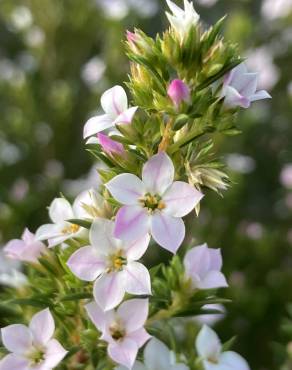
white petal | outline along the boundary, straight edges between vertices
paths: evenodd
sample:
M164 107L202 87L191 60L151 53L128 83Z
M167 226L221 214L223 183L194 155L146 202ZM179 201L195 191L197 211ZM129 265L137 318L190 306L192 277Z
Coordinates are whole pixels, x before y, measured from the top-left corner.
M146 187L146 190L153 194L158 194L162 195L168 187L172 184L174 177L174 167L172 162L168 155L164 152L160 152L152 157L147 161L143 167L142 174L142 180Z
M67 220L70 219L74 218L73 210L72 209L71 205L66 199L62 198L57 198L52 201L52 202L49 207L49 214L50 218L53 222L57 224Z
M14 354L8 354L0 360L0 370L30 370L29 365L29 361L26 359L22 357L18 356Z
M151 295L151 285L150 276L149 272L145 266L141 263L132 261L128 263L124 270L126 272L125 283L125 289L129 294L140 295Z
M133 332L143 327L147 319L148 315L148 311L149 299L132 299L124 302L120 305L117 311L118 316L122 319L125 325L127 332Z
M115 119L114 124L120 125L121 124L129 124L131 123L136 112L138 108L137 106L135 107L131 107L123 112Z
M212 329L205 325L204 325L200 331L196 339L196 349L198 353L198 354L201 358L206 359L212 358L219 359L219 357L221 350L221 343L219 338L216 333Z
M170 352L166 345L162 342L156 338L152 338L148 343L145 348L144 353L144 362L147 368L150 369L169 370L171 367L171 357Z
M118 242L116 238L114 238L113 234L114 226L114 222L106 219L100 218L96 218L92 224L90 230L89 234L89 238L91 245L95 247L100 254L107 255L113 253L116 249Z
M32 336L29 330L25 325L18 324L14 324L8 326L1 329L2 339L3 344L6 348L9 351L20 355L25 353L32 348Z
M221 354L219 360L220 365L222 365L231 370L233 369L240 370L248 370L250 369L248 364L244 358L235 352L231 351L226 351Z
M170 0L166 0L167 4L169 8L175 16L182 16L184 15L184 11L173 2Z
M45 345L52 337L54 333L55 329L55 325L53 317L49 309L47 308L35 314L32 318L30 322L29 327L33 335L33 342L41 345Z
M131 339L132 340L136 343L139 348L143 346L151 337L144 328L141 328L133 332L127 334L127 338Z
M93 301L85 305L85 308L89 317L99 331L103 332L104 331L107 320L107 316L113 312L107 312L106 314L96 302Z
M150 370L146 368L144 364L139 361L136 361L133 366L132 370ZM128 370L128 368L123 366L119 366L114 369L115 370Z
M232 87L233 87L242 95L246 97L248 97L251 95L255 93L257 85L257 78L258 74L256 73L246 73L237 77L232 83Z
M127 245L126 251L127 259L130 260L134 261L139 259L143 256L147 249L149 245L150 240L150 236L151 235L147 234L132 242L128 242Z
M125 292L124 283L124 275L123 270L122 272L112 273L105 274L96 280L94 284L93 291L94 299L103 310L106 311L110 310L117 306L122 300L124 296Z
M106 188L110 191L113 197L118 201L123 204L130 205L134 205L138 203L138 199L142 197L145 192L144 186L141 180L137 176L128 173L124 173L116 176L111 180L105 184Z
M174 217L182 217L186 215L191 212L204 196L203 194L187 183L179 181L175 181L169 188L163 196L163 201L167 207L162 211Z
M199 285L199 288L204 289L213 289L223 287L228 287L228 284L224 275L219 271L211 271L207 273L207 274L201 281Z
M205 244L198 246L194 247L187 252L184 258L184 265L186 272L187 275L192 277L193 276L198 276L201 278L205 276L205 275L208 271L210 267L210 256L208 248L206 244Z
M261 90L259 91L258 91L250 97L251 102L252 101L256 101L269 98L272 98L270 94L266 91L265 90Z
M37 240L46 240L50 238L60 236L61 234L61 229L60 225L52 224L47 224L40 226L37 230L35 235Z
M52 369L54 368L61 362L68 352L63 347L56 339L52 339L47 343L46 348L44 366L45 368Z
M108 353L111 358L117 363L125 366L129 369L131 369L134 363L137 356L138 351L138 347L136 343L133 341L129 339L124 339L124 340L120 342L116 342L108 346Z
M94 281L101 273L105 271L106 267L106 263L103 257L98 254L96 248L91 246L87 246L79 249L71 255L67 263L67 264L70 269L76 276L82 280L87 281Z
M151 233L154 239L158 244L172 253L176 253L177 250L182 243L184 239L185 235L185 226L183 220L180 218L175 218L166 214L162 214L161 212L156 212L151 219Z
M101 103L102 107L106 114L107 114L111 117L110 118L114 119L127 109L128 105L127 96L125 91L122 87L117 85L104 92L101 98Z
M230 86L227 86L225 92L225 98L224 103L227 107L231 107L232 108L238 106L242 107L243 108L248 108L250 105L250 99L241 95L237 90Z
M84 126L83 133L83 138L85 139L102 131L114 126L113 121L114 120L107 115L101 115L99 116L95 116L88 119Z

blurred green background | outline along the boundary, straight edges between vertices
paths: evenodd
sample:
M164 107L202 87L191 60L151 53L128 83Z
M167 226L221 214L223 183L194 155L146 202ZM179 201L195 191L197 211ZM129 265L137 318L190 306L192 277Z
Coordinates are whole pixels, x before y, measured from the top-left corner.
M47 207L53 198L61 192L71 197L97 183L98 179L92 158L84 149L82 131L85 120L98 110L100 94L106 89L125 80L129 67L121 42L126 30L138 26L151 35L167 27L164 0L0 0L0 245L20 234L26 225L33 231L47 220ZM210 192L204 202L200 216L195 225L194 235L198 243L207 241L210 247L222 247L224 258L224 270L229 277L231 288L225 294L235 301L226 308L227 316L216 325L223 339L238 335L235 348L247 358L252 368L258 370L283 368L292 369L288 354L292 339L292 326L289 319L289 304L292 300L292 47L292 0L197 0L194 5L206 24L211 24L227 13L225 37L239 44L242 55L247 57L250 69L260 72L259 85L271 93L273 100L260 102L240 114L238 122L244 134L234 138L218 138L218 150L225 162L234 185L222 198Z

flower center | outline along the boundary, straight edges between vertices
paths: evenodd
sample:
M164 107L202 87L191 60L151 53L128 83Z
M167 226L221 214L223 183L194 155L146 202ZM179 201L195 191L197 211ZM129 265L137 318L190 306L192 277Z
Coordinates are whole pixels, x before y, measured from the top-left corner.
M122 251L118 251L117 253L110 256L109 256L107 272L109 273L111 272L115 272L122 271L123 267L127 264L127 259L123 256Z
M61 234L72 234L78 232L78 231L80 228L80 226L76 224L71 224L71 225L64 227L61 232L63 233Z
M126 334L126 332L124 328L123 328L121 324L116 322L117 323L113 323L109 328L110 333L113 339L117 341L118 341L124 338Z
M165 208L165 204L162 200L161 196L157 195L159 194L154 194L146 193L144 197L139 200L143 207L147 209L149 211L147 212L153 213L156 209L161 210Z
M44 357L45 354L43 349L39 348L35 348L32 350L33 351L29 353L28 358L30 361L32 365L37 365L44 361L45 358Z

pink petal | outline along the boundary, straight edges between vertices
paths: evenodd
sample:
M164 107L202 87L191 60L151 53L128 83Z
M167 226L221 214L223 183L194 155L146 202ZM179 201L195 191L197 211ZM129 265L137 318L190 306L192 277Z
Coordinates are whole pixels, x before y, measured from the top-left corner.
M138 199L142 197L145 191L144 186L141 180L136 176L132 174L125 173L116 176L111 180L107 183L105 185L115 199L119 202L123 204L130 205L135 205L138 203Z
M151 193L163 194L168 187L172 184L174 177L174 168L173 164L171 160L166 153L160 152L152 157L147 161L143 167L142 174L142 179L147 191Z
M96 218L92 224L90 229L89 238L91 245L95 247L99 252L100 254L104 254L106 256L115 252L117 248L118 244L117 238L116 240L113 235L114 231L114 222L106 219L100 218Z
M128 334L127 338L131 339L132 340L137 344L138 348L142 347L151 337L144 328L141 328L137 330Z
M109 128L113 126L113 120L107 115L102 115L98 116L95 116L88 119L84 126L83 133L83 138L85 139L100 132Z
M87 246L79 249L71 255L68 261L67 260L67 264L70 269L76 276L82 280L89 281L94 281L101 273L105 271L106 267L105 261L102 257L97 254L97 249L91 246Z
M210 257L209 250L206 244L205 244L198 246L194 247L186 253L184 260L184 264L186 272L187 275L192 277L193 276L199 276L200 278L204 276L209 271L210 267Z
M150 240L150 236L151 235L147 234L132 242L128 242L128 246L126 249L126 253L128 260L132 260L134 261L139 259L143 256L147 249L149 245Z
M226 93L224 103L227 107L231 107L232 108L238 106L242 107L243 108L248 108L250 105L250 100L246 97L242 96L237 90L230 86L227 86L226 89Z
M71 205L66 199L62 198L57 198L52 201L52 202L49 207L49 215L51 220L56 224L61 223L66 220L74 218L73 210L72 209Z
M219 271L211 271L207 273L207 275L201 281L199 285L199 288L202 289L213 289L223 287L228 287L228 284L224 275Z
M106 114L107 114L111 117L110 118L114 119L127 109L128 103L127 96L125 90L120 86L116 85L105 92L103 94L101 97L101 105Z
M34 241L35 239L35 235L31 232L29 232L31 231L27 228L26 227L21 237L21 239L27 243L30 243Z
M17 239L13 239L7 243L3 249L4 252L7 257L12 259L21 260L21 256L25 247L25 242L22 240Z
M93 289L93 293L95 300L101 308L105 311L111 310L115 307L121 302L123 298L125 293L123 272L118 272L116 273L109 273L103 275L95 281Z
M138 108L139 107L135 106L128 109L123 112L115 119L114 124L120 125L123 124L129 124L131 123L136 112Z
M1 329L2 339L3 344L6 348L9 351L20 355L24 354L31 349L32 345L32 336L29 330L25 325L18 324L14 324L8 326Z
M28 370L30 369L28 360L22 357L20 357L14 354L8 354L0 360L0 369L3 370Z
M124 270L126 274L125 281L125 289L127 293L137 295L151 295L151 283L150 276L149 272L145 266L141 263L132 261L128 263Z
M91 320L99 331L103 332L104 331L107 320L107 316L109 313L110 312L105 313L96 302L93 301L85 305L85 310L86 308L87 313Z
M114 233L115 237L125 241L131 241L139 239L148 234L149 230L150 223L149 218L147 211L143 208L139 206L125 206L120 208L116 216L115 228Z
M250 370L249 366L245 359L241 356L235 352L231 351L226 351L221 354L219 359L219 363L222 367L226 367L226 369L230 369L230 370L234 369L239 370Z
M178 106L184 101L188 102L190 99L190 90L188 86L182 80L178 79L174 79L170 84L167 91L168 96L170 97L174 105Z
M104 152L110 155L113 154L118 154L123 155L125 152L124 148L122 144L115 141L111 139L110 138L108 135L106 135L99 133L97 136L100 144Z
M33 337L33 342L41 345L45 345L52 337L54 333L55 329L55 325L53 317L49 309L47 308L35 314L32 318L29 325L29 329L31 330Z
M163 211L170 215L174 217L182 217L186 215L191 212L196 205L200 202L204 195L198 191L192 186L187 183L179 181L175 181L170 187L163 196L163 200L166 206L166 207Z
M136 343L133 341L129 339L124 339L124 340L120 342L116 342L108 346L108 353L111 358L117 363L125 366L129 369L131 369L136 359L138 351L138 347Z
M181 218L175 218L164 213L163 215L161 212L157 212L152 216L151 223L151 232L154 239L159 245L173 253L176 253L177 250L182 243L184 239L185 235L185 227L184 223Z
M46 348L44 366L45 368L52 369L54 368L61 362L68 352L63 347L56 339L52 339L47 343Z
M149 300L147 299L132 299L122 303L119 307L117 311L118 316L123 320L127 333L133 332L143 327L146 321L148 316L148 312Z

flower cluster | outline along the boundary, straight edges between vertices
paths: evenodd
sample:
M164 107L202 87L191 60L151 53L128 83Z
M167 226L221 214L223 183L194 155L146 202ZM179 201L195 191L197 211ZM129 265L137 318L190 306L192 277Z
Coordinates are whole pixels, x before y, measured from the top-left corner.
M184 9L179 8L174 2L167 0L170 29L154 40L138 30L127 33L127 47L131 65L130 89L134 102L129 108L127 95L122 86L113 86L101 96L101 104L104 114L89 118L84 127L87 149L106 165L98 172L102 183L99 187L82 192L72 204L63 197L54 199L49 207L51 223L40 226L35 235L26 229L20 240L11 240L4 249L7 257L22 261L29 266L30 290L24 290L14 304L50 307L59 324L57 333L69 347L68 368L80 368L85 364L112 369L162 369L249 370L246 361L233 351L224 351L219 339L214 331L206 325L199 329L192 355L167 347L165 343L174 343L178 338L155 337L160 322L192 312L193 316L206 313L211 304L225 303L217 295L217 289L229 287L222 270L221 250L210 248L205 244L193 247L187 234L186 217L191 221L199 214L200 204L208 188L218 192L227 189L227 176L209 152L213 145L213 139L206 139L204 135L237 133L234 120L238 108L248 108L251 102L271 97L266 91L257 91L257 73L248 73L235 49L219 35L221 21L209 31L203 31L192 2L184 0ZM10 325L2 330L2 341L9 353L0 362L0 370L52 370L68 353L57 340L52 338L55 328L54 319L48 307L33 316L28 328L22 324ZM169 265L159 265L149 269L149 247L159 253L159 246L166 250L171 258ZM145 344L143 360L138 354ZM182 243L186 249L182 260ZM31 311L24 311L26 320Z

